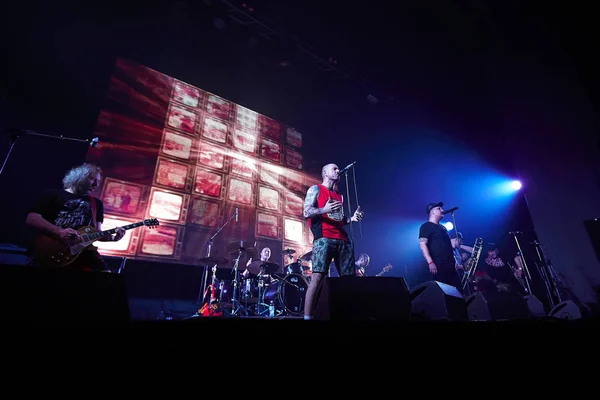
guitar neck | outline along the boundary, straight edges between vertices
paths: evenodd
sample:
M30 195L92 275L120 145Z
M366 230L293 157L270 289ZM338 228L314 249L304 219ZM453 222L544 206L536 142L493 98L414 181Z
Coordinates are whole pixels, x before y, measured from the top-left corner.
M116 228L112 229L88 234L81 235L84 242L89 242L98 240L107 237L116 233ZM144 222L138 222L120 227L127 230L138 227L144 225Z

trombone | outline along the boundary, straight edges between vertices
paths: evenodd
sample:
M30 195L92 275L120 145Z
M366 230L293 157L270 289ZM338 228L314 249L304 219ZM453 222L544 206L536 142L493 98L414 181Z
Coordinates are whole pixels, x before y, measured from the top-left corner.
M473 250L472 255L469 259L465 265L464 269L464 273L461 281L461 285L464 290L472 279L475 273L476 268L479 261L480 255L482 250L483 242L483 238L477 238L473 246Z

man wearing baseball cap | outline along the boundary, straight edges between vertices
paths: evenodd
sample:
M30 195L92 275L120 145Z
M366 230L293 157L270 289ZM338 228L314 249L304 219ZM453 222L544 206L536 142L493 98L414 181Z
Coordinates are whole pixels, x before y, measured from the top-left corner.
M422 224L419 231L419 243L424 257L428 265L429 270L435 280L456 287L459 291L461 288L459 275L456 270L456 264L451 240L447 230L440 222L444 215L443 202L437 203L429 203L426 207L426 212L428 216L428 221Z

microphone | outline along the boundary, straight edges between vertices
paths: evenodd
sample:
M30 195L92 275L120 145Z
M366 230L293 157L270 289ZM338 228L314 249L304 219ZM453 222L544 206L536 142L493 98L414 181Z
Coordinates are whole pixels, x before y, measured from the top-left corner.
M521 234L523 232L517 231L512 231L514 232L509 232L509 235L513 235L513 236Z
M99 141L99 138L97 137L94 138L89 141L89 146L92 147L96 147Z
M238 218L238 209L236 206L235 213L235 219L237 223L239 219Z
M341 170L339 171L339 175L342 175L344 173L356 163L356 161L353 162L345 167Z
M459 209L459 207L456 207L446 210L442 213L443 215L454 212L455 211Z

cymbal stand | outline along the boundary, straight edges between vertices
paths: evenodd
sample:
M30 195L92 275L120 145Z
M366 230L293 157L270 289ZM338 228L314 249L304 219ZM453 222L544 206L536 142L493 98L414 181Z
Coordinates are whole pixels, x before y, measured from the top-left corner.
M520 245L517 235L522 232L510 232L509 234L513 237L516 243L518 251L518 255L522 263L523 267L523 273L525 288L528 294L533 294L531 288L531 276Z
M215 234L210 237L205 246L207 250L206 257L210 257L212 248L213 242L215 238L224 228L230 221L238 215L237 209L229 218L215 233ZM199 291L198 298L198 304L200 303L202 295L207 287L209 268L208 270L208 265L205 265L202 283Z
M238 291L239 271L238 267L239 265L239 261L243 251L241 247L238 251L238 255L235 260L233 269L234 273L234 282L232 300L232 310L231 315L233 316L237 315L240 310L246 312L246 308L240 304L242 303L238 299Z

